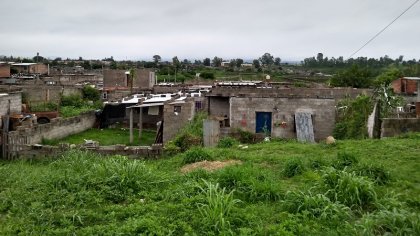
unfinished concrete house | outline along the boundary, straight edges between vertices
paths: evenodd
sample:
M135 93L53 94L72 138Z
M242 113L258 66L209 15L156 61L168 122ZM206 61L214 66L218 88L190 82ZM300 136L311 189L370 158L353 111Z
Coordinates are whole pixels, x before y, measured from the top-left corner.
M318 89L288 88L254 87L244 86L214 87L211 92L207 94L208 112L211 118L218 120L225 133L233 132L237 129L241 129L254 133L277 138L296 138L299 140L311 142L321 140L332 134L335 123L335 108L337 100L346 96L354 97L362 93L368 93L368 90L342 89Z
M128 70L114 70L108 69L103 71L103 91L102 96L104 100L117 100L127 96L130 94L131 86L130 84L131 78ZM136 69L135 77L133 81L133 91L137 92L147 90L151 91L153 87L156 83L156 79L155 72L149 69Z

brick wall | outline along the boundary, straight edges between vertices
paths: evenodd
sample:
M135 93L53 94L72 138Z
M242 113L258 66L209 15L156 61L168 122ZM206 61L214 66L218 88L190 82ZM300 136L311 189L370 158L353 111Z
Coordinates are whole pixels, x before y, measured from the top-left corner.
M16 135L22 135L28 137L30 137L29 144L41 143L43 138L48 139L60 139L66 137L70 135L79 133L91 128L95 125L96 117L94 112L88 112L76 117L66 118L60 118L52 119L50 123L46 124L39 124L35 125L31 128L27 128L19 127L17 131L10 132L13 134Z
M332 134L335 122L335 103L334 99L295 98L267 98L249 97L245 98L235 97L230 98L230 124L232 128L240 128L255 133L256 127L256 112L272 112L272 137L285 138L296 138L295 123L294 116L296 112L307 112L312 114L314 130L315 140L319 141ZM286 123L281 126L282 122Z
M177 104L164 104L164 117L163 138L163 142L165 143L175 137L178 132L194 117L195 111L195 104L194 99L188 99L185 103ZM175 106L179 106L182 111L175 113Z
M417 81L413 80L403 79L404 78L399 78L399 79L392 81L391 86L392 86L395 93L399 94L404 93L402 94L413 95L417 90Z
M10 65L8 64L0 64L0 78L9 78L10 76Z
M9 107L9 99L10 101L10 114L21 114L22 110L22 106L21 93L11 93L7 94L0 94L0 116L6 115Z
M399 135L404 133L411 132L420 132L420 118L384 118L383 120L382 118L381 129L381 138L386 137L391 137Z

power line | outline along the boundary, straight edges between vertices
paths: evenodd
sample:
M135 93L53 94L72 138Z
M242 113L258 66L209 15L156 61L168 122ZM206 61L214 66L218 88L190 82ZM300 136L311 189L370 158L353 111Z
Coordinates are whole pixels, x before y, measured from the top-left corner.
M350 58L354 56L356 54L366 46L383 32L389 27L404 14L410 9L417 3L420 1L420 0L417 0L413 3L399 15L391 22L381 30L369 40L361 47L348 57Z

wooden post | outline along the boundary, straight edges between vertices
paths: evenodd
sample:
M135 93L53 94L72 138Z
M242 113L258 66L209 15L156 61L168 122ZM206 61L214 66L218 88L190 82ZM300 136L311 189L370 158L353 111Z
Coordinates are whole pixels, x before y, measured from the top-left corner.
M133 108L130 108L130 119L129 123L130 135L130 141L129 139L130 145L133 141Z
M139 143L140 145L140 141L142 134L142 111L143 111L142 107L139 107L139 118L138 122L139 134L138 133L139 137L138 137L139 139Z

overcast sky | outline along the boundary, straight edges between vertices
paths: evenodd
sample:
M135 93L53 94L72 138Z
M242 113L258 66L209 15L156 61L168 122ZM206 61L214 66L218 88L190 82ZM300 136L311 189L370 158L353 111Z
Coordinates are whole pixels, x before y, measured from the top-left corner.
M38 51L41 56L52 57L98 59L112 56L117 59L142 59L151 60L153 55L157 54L168 59L177 56L181 59L200 59L217 56L225 59L240 58L248 59L257 58L266 52L286 60L297 60L316 55L319 51L330 57L349 56L411 5L416 0L251 0L72 0L0 0L0 55L34 57ZM420 59L420 3L418 3L355 56L379 57L388 54L392 59L404 54L404 59Z

